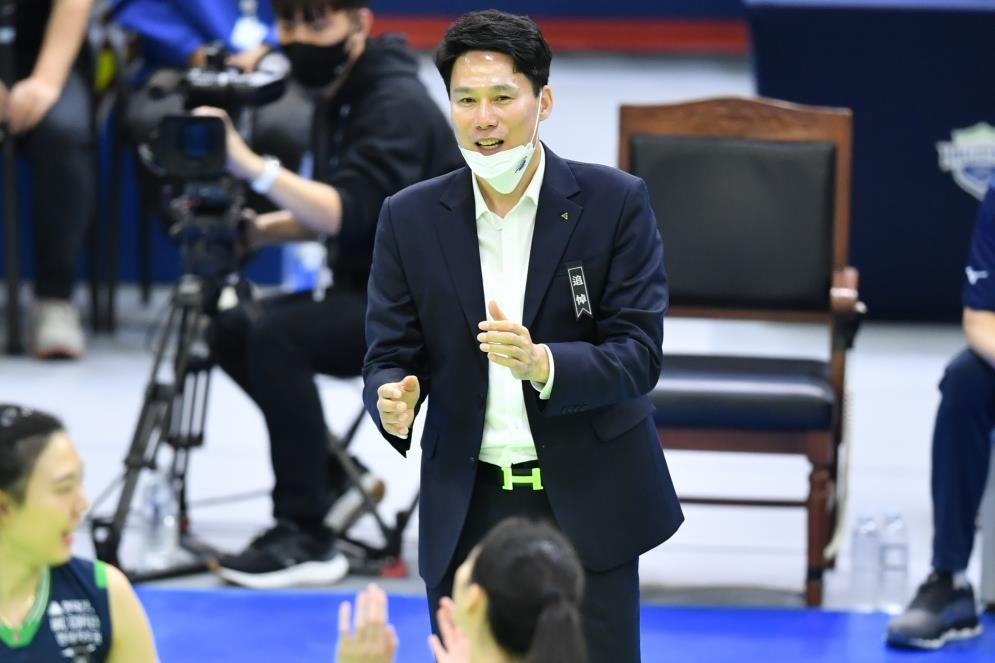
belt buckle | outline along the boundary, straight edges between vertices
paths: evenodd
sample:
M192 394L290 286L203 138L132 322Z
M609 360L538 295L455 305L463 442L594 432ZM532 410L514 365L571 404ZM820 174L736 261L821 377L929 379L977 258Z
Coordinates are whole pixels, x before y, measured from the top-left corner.
M502 490L513 490L515 484L526 485L531 485L533 491L543 490L540 468L532 468L531 475L514 475L510 466L501 467L503 475L503 481Z

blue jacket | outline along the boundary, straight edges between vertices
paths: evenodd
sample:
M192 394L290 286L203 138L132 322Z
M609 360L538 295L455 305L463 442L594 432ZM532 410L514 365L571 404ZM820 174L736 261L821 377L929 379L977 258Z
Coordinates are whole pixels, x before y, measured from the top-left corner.
M138 36L146 69L156 69L164 67L183 67L192 53L201 45L215 41L223 41L232 53L240 50L232 42L232 31L241 14L238 0L117 0L114 11L116 23ZM268 29L266 43L276 45L275 16L268 0L258 0L257 17Z

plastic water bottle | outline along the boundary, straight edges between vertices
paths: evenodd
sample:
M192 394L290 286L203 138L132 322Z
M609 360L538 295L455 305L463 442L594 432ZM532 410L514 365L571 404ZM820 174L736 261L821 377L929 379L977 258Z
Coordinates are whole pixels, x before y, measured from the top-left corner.
M881 610L890 614L900 614L908 598L908 560L909 556L907 527L902 515L895 513L885 515L880 542L880 590L879 605Z
M161 570L167 568L172 562L179 545L179 511L177 497L170 474L166 469L162 468L152 473L144 491L143 518L144 533L143 566L145 570Z
M879 596L880 536L876 520L869 516L859 516L853 530L851 545L850 596L852 608L857 611L870 612L876 610Z

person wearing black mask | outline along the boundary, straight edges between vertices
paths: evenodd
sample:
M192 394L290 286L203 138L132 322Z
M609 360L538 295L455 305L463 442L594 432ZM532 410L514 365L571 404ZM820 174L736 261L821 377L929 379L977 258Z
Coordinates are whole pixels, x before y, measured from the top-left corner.
M364 316L375 229L383 199L407 186L460 167L461 157L448 122L419 79L417 62L401 36L370 37L373 16L365 0L273 0L280 46L291 62L292 76L313 90L316 101L312 133L313 171L308 179L281 165L274 157L257 154L241 139L221 109L199 108L196 113L221 117L227 123L228 170L274 202L280 210L250 217L249 238L254 245L317 238L326 240L331 287L263 298L251 319L243 305L228 309L215 317L208 335L213 357L262 410L269 433L275 481L273 492L275 525L256 538L243 552L219 559L219 574L232 583L261 588L332 583L345 574L347 563L334 547L335 534L349 525L350 492L343 469L328 451L326 422L313 378L316 373L358 377L365 352Z
M126 96L123 116L126 138L135 145L151 143L164 116L184 112L186 98L178 88L181 73L187 69L205 67L212 47L222 46L226 54L226 64L231 69L247 72L261 68L272 69L266 62L271 58L283 60L274 50L278 45L275 16L269 0L117 0L114 6L114 21L135 37L135 47L141 66L132 82L134 89ZM284 165L296 170L308 146L312 104L305 89L292 80L279 99L253 109L247 115L247 138L256 151L277 156ZM162 180L147 169L138 169L143 201L150 212L159 210ZM273 210L265 198L250 192L248 202L256 209Z

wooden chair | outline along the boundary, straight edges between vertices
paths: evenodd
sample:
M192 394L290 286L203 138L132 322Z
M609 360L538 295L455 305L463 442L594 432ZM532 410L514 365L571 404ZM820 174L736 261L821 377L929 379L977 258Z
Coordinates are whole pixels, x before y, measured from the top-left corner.
M653 395L658 433L666 449L804 455L812 465L806 500L739 499L703 496L682 496L683 503L807 508L807 550L806 605L821 605L823 571L834 563L834 551L826 550L838 520L836 490L844 406L846 354L852 344L862 307L857 295L857 270L847 264L851 165L851 112L845 109L806 107L768 99L719 98L685 103L620 107L619 166L646 180L663 238L671 299L668 316L825 324L831 341L826 360L741 356L665 355L661 377Z

